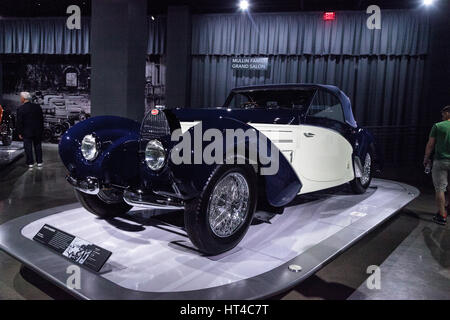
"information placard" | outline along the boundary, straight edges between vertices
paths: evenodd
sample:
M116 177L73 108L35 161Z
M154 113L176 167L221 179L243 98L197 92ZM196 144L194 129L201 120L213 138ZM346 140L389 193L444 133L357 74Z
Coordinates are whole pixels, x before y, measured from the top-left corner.
M112 253L87 241L67 233L49 225L45 224L33 238L33 240L38 242L52 249L63 256L75 262L96 272L99 272L111 255Z
M266 70L268 69L269 61L268 57L233 57L232 59L232 63L231 65L233 70Z

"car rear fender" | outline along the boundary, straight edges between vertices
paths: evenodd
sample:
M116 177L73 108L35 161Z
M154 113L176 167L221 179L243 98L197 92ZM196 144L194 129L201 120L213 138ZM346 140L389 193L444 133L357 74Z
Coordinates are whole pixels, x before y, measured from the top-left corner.
M367 152L370 152L372 156L372 162L376 171L382 170L383 164L382 157L382 153L380 149L377 145L374 137L371 132L366 129L358 128L354 144L354 151L353 156L354 154L355 165L359 161L361 164L361 168L364 164L364 162Z

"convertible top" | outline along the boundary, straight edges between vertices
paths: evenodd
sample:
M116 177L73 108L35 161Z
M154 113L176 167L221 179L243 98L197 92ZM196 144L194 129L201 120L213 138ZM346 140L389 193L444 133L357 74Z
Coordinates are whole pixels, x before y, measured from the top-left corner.
M332 93L339 99L343 109L346 122L351 126L355 128L358 126L354 118L353 114L350 100L346 94L341 91L338 87L331 85L315 84L307 83L303 84L295 83L289 83L287 84L272 84L260 85L237 87L231 90L236 93L243 92L265 90L277 90L296 89L300 90L317 89L323 89Z

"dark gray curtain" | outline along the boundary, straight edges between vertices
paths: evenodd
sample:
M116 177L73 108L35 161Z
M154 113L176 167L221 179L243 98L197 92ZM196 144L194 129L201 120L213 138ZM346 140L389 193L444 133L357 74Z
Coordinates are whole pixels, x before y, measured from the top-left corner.
M90 24L88 19L82 19L81 30L69 30L66 26L66 18L22 18L18 19L6 19L0 20L0 53L7 54L89 54L89 44Z
M421 11L393 10L382 10L382 19L381 30L369 30L366 26L368 15L363 12L337 12L335 21L324 21L322 17L323 13L299 13L253 14L249 16L245 14L213 15L198 15L193 17L192 44L192 55L302 55L306 54L317 55L331 54L336 55L419 55L426 54L428 49L429 30L428 15Z
M280 83L312 83L333 84L339 86L351 99L356 119L360 124L369 125L391 125L410 124L418 122L423 73L425 62L424 56L411 57L405 56L313 56L269 56L269 71L237 71L231 69L231 56L194 56L192 67L192 106L196 107L211 106L219 106L223 104L228 93L233 87L248 85Z
M11 19L0 19L0 54L90 54L90 18L82 18L81 30L69 30L66 26L66 18L11 18ZM149 30L148 50L147 54L163 55L165 50L166 17L156 17L155 21L149 18L148 26Z
M217 106L222 105L228 93L234 86L275 83L317 83L337 85L351 98L356 119L360 124L381 126L392 125L417 124L420 119L420 108L425 63L427 54L430 28L428 16L416 11L402 10L390 11L382 10L382 30L369 30L366 25L368 15L363 12L337 12L335 21L323 21L321 13L254 14L250 17L244 14L224 15L198 15L193 18L191 103L192 107ZM232 71L231 66L232 56L257 56L269 56L269 71Z

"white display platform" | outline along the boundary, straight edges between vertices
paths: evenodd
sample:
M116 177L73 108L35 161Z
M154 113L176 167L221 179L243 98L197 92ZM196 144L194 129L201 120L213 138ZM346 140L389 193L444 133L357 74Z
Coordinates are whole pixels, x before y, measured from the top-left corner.
M20 142L13 141L11 145L9 146L3 146L0 142L0 168L12 162L24 154L23 144L24 143Z
M9 245L3 236L6 226L0 226L0 247L33 269L61 286L65 286L66 275L60 270L56 276L54 266L42 271L51 260L57 261L61 268L72 263L31 240L45 223L111 251L112 255L99 274L83 269L85 284L90 279L89 288L83 287L79 290L66 290L80 297L91 299L117 298L144 299L245 299L269 297L297 284L316 271L328 261L399 210L419 195L419 190L410 186L395 182L375 179L366 194L355 195L341 191L337 193L322 193L298 197L297 204L286 208L282 215L276 215L266 222L264 213L256 213L261 219L255 219L247 234L237 248L220 256L208 257L199 252L193 247L181 225L183 212L174 212L167 215L156 215L153 211L133 210L128 216L109 220L101 220L80 207L35 214L35 219L16 224L20 239L33 251L38 249L50 257L44 262L41 255L38 267L29 257L22 257L26 250L20 249L21 253L15 252L17 244ZM292 272L288 268L292 263L302 266L302 272ZM92 289L96 281L99 287Z

